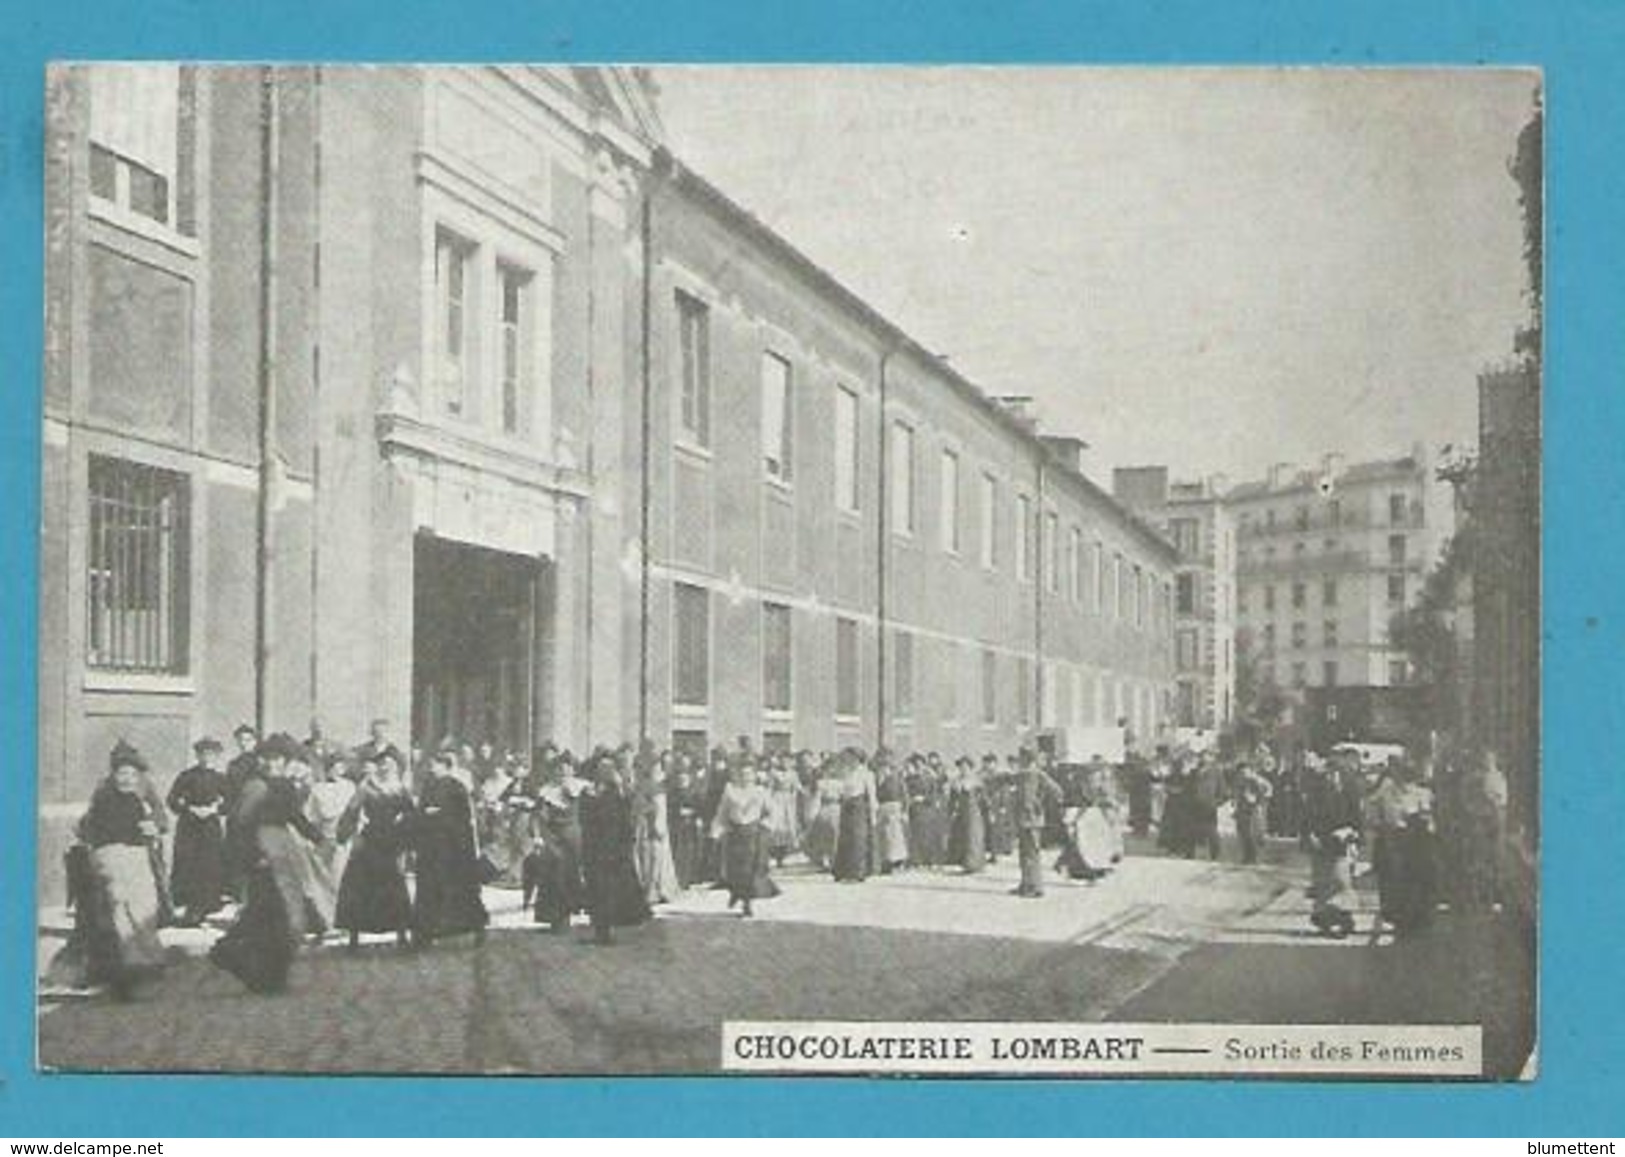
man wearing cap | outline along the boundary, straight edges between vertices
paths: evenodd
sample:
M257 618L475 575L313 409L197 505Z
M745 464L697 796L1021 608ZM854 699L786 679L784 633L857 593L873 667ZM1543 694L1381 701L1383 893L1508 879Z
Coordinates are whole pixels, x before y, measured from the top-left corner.
M1059 802L1062 795L1060 787L1038 764L1031 749L1023 748L1020 753L1015 781L1015 817L1021 878L1014 894L1027 898L1037 898L1043 895L1041 840L1048 806Z
M165 802L177 818L170 883L170 896L179 913L177 923L192 928L220 908L225 887L225 836L223 815L228 779L218 768L223 746L211 737L203 737L193 745L198 760L175 778Z

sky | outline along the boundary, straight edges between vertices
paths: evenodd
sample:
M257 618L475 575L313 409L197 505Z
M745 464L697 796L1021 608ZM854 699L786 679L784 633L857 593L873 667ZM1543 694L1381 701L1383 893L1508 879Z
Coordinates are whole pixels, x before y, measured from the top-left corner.
M1032 394L1045 430L1089 441L1085 471L1108 484L1112 466L1167 463L1178 479L1260 477L1272 463L1318 464L1329 451L1357 460L1474 443L1477 372L1509 358L1514 330L1527 318L1519 204L1506 166L1535 99L1536 76L1509 70L1362 71L1193 69L712 67L656 69L668 142L678 156L991 394Z

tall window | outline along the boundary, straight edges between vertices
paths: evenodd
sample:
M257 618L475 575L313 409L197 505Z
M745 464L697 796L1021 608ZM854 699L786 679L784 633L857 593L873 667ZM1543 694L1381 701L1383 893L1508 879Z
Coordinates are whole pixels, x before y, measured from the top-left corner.
M702 587L679 583L674 585L674 704L686 706L707 706L709 701L710 658L709 591Z
M189 483L185 475L117 459L92 455L89 466L89 525L87 590L87 662L91 667L134 672L184 674L188 666L189 560Z
M894 422L892 429L890 477L893 531L906 534L915 530L914 451L914 430L904 422Z
M1132 594L1132 604L1133 622L1138 629L1145 626L1148 601L1144 573L1142 567L1136 563L1133 567Z
M791 364L783 358L770 352L763 355L761 367L763 410L762 415L762 449L764 468L769 477L786 482L790 480L792 463L792 445Z
M1127 617L1128 601L1126 589L1126 563L1123 555L1118 553L1114 555L1113 578L1113 615L1119 622Z
M1402 605L1406 599L1405 578L1403 574L1392 574L1387 577L1387 600L1390 605Z
M474 244L444 229L437 229L436 236L435 283L437 303L438 375L439 394L446 413L463 416L468 402L468 389L473 370L470 309L472 293Z
M498 263L498 277L500 288L499 338L499 385L503 431L509 433L519 433L523 422L522 399L526 392L528 362L527 303L532 276L528 271L506 263Z
M982 722L986 725L995 725L997 721L997 655L992 649L983 649L981 657L980 685L981 711Z
M1333 499L1329 500L1328 509L1328 521L1331 526L1336 527L1342 525L1342 506L1341 499Z
M1197 631L1193 629L1183 629L1178 632L1176 638L1176 665L1179 672L1192 672L1198 669L1199 657L1199 639Z
M983 474L981 483L980 500L981 562L983 567L990 570L997 566L997 529L998 487L996 479L990 474Z
M1068 541L1068 557L1067 564L1073 602L1081 606L1084 600L1084 562L1081 530L1074 526L1070 531Z
M1273 584L1269 584L1264 587L1264 610L1267 612L1274 612L1276 603L1275 596L1275 588Z
M1389 496L1389 520L1391 525L1405 525L1407 504L1405 493L1396 493Z
M1407 543L1405 534L1389 536L1388 543L1389 563L1393 566L1402 566L1406 563Z
M1265 626L1263 632L1263 641L1266 652L1274 652L1276 645L1276 626L1272 623Z
M1015 533L1016 571L1019 580L1026 581L1031 577L1031 558L1030 527L1032 520L1032 502L1026 495L1018 495L1016 505L1017 515Z
M1189 573L1183 573L1176 576L1176 613L1184 615L1194 614L1196 605L1196 575Z
M1337 687L1339 679L1339 667L1337 661L1323 661L1322 680L1322 685L1326 687Z
M1295 507L1295 525L1297 530L1302 531L1307 530L1309 526L1309 510L1307 506L1302 505Z
M911 719L913 715L914 697L914 665L913 636L907 631L899 630L895 632L892 660L893 672L893 704L894 716L899 719Z
M788 606L768 603L763 605L763 707L770 711L789 711L792 705L792 612Z
M122 210L164 225L177 225L177 193L181 163L179 129L181 103L181 69L169 64L107 64L88 66L90 98L89 129L89 181L91 195Z
M856 393L845 387L837 387L835 395L835 495L837 507L844 511L856 513L859 509L859 433L858 400Z
M1045 584L1052 593L1058 592L1060 580L1059 549L1060 539L1058 514L1049 511L1045 517L1043 525L1044 541L1041 548L1046 573Z
M1098 614L1104 613L1106 604L1107 566L1103 544L1097 539L1093 544L1093 562L1094 586L1093 599L1094 611Z
M941 461L939 508L939 527L942 550L958 553L960 546L959 490L959 456L951 450L943 450Z
M702 448L709 446L710 426L710 387L709 308L697 298L680 290L676 294L680 359L681 431L688 441Z
M856 621L839 617L836 621L836 713L841 716L856 717L859 713L860 685L860 665L858 627Z
M1305 623L1299 621L1293 623L1291 627L1291 644L1294 649L1304 649L1307 645L1307 628Z
M1190 558L1199 554L1200 543L1199 522L1192 518L1180 518L1170 521L1170 536L1175 547L1183 557Z
M1323 623L1323 645L1328 648L1335 648L1339 645L1338 640L1338 621L1334 619L1326 619Z
M1300 581L1292 583L1291 594L1292 607L1297 610L1306 607L1306 584Z

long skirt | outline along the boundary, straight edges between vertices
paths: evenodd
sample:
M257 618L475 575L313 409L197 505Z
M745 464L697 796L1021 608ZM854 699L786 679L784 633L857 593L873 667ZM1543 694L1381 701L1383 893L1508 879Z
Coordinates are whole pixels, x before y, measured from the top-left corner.
M892 800L880 804L878 810L878 830L879 860L882 865L889 867L907 862L909 857L908 827L905 806L901 801Z
M838 841L842 811L840 803L831 802L821 806L808 826L803 846L809 859L820 868L828 868L833 861Z
M1433 835L1424 828L1410 827L1381 833L1375 842L1373 861L1377 876L1381 916L1399 933L1415 931L1430 923L1435 906L1435 883Z
M586 905L592 924L597 928L638 925L649 919L651 913L636 871L633 848L623 844L619 847L590 849L584 861Z
M700 863L704 840L700 822L697 816L681 815L670 822L670 836L672 857L679 889L684 889L698 882L700 877Z
M1312 904L1310 920L1315 927L1329 934L1346 936L1354 930L1354 911L1357 906L1357 896L1353 883L1353 862L1350 852L1340 845L1315 847L1311 853L1311 881L1309 894Z
M111 845L70 856L70 869L75 897L75 926L73 935L47 968L48 981L75 987L106 984L122 995L136 979L161 967L166 956L158 937L160 905L147 848L127 845Z
M373 933L398 932L409 928L411 921L411 904L402 863L402 852L398 841L391 839L368 839L364 833L359 835L345 866L337 900L334 926L348 931Z
M640 831L635 838L634 852L638 877L642 885L645 901L650 905L668 902L678 897L682 890L669 841Z
M1118 838L1105 812L1098 807L1067 809L1063 816L1063 851L1057 867L1073 879L1096 880L1107 873L1120 854Z
M770 834L760 825L741 825L730 825L723 843L724 849L723 877L731 902L771 898L779 894L779 889L769 874Z
M413 929L417 936L427 939L483 930L490 919L482 899L479 863L470 840L442 825L418 840L416 862L416 894L414 898Z
M792 790L774 790L769 796L768 821L769 850L775 855L782 857L798 850L801 840L801 828L797 793Z
M958 796L953 803L948 842L948 860L958 865L967 873L979 873L987 867L986 821L980 801L972 797Z
M548 833L539 837L526 859L524 873L525 884L534 896L533 921L560 927L568 924L573 914L584 909L584 898L579 845L571 839L554 833Z
M260 856L249 872L246 884L244 904L232 926L210 950L210 960L257 992L277 992L285 989L294 956L306 930L309 913L308 853L303 849L304 841L281 827L267 827L255 833Z
M838 880L865 880L871 871L872 843L872 829L868 800L862 796L844 800L841 806L838 835L834 860L834 877Z
M944 861L948 839L948 821L942 804L934 799L915 803L910 807L909 822L909 842L911 862L918 866L929 867L939 865Z
M221 907L226 884L223 828L218 817L205 820L184 815L177 824L170 881L170 900L193 921L206 917Z
M987 827L987 843L990 854L995 857L1007 855L1016 849L1017 832L1009 800L995 801L990 810L991 814Z

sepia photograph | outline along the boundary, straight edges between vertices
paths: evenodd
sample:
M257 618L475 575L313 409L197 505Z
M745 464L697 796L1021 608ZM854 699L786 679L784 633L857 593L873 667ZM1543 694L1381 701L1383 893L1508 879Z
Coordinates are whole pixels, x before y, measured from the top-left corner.
M1528 1081L1538 1077L1543 83L1537 68L285 64L53 63L45 79L45 314L38 620L37 1066L48 1073L551 1075L793 1074Z

